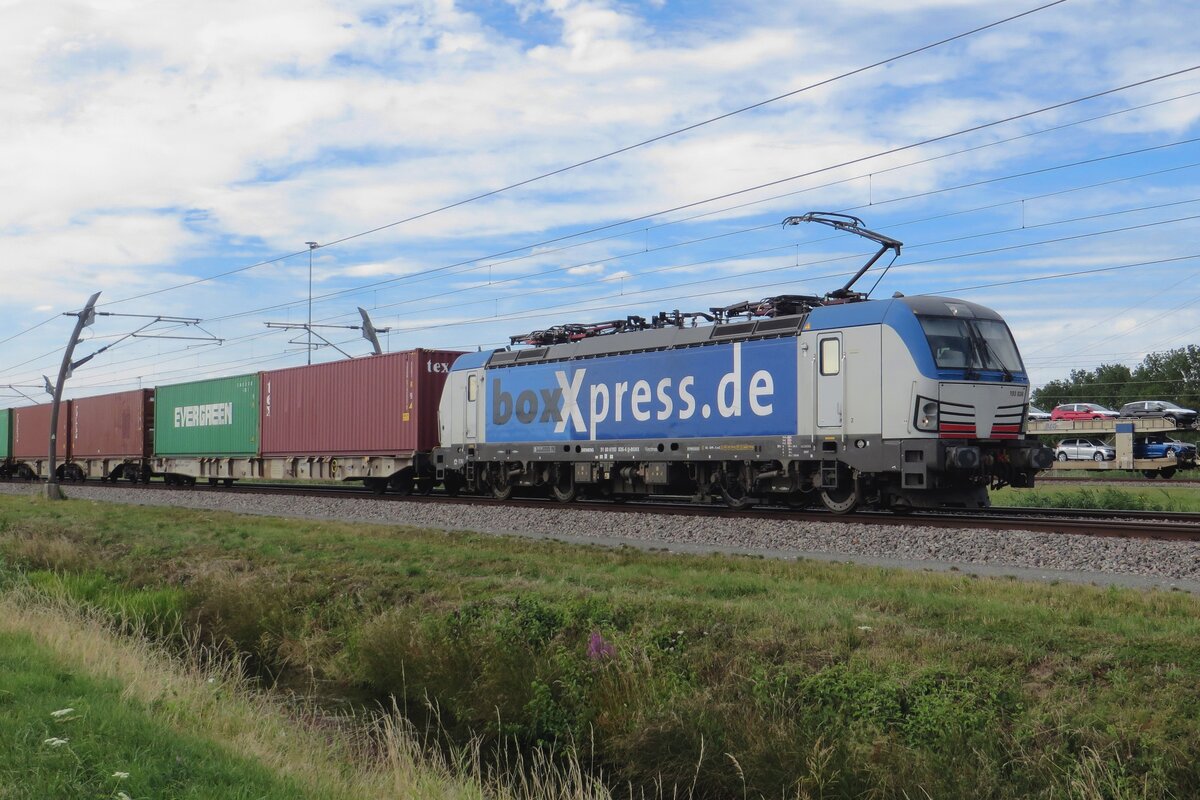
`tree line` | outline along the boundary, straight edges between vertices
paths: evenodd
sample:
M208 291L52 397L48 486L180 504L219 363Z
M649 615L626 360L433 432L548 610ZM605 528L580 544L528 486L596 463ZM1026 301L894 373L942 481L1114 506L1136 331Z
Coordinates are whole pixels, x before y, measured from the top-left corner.
M1117 410L1126 403L1143 400L1168 400L1190 409L1200 409L1200 346L1189 345L1169 351L1148 354L1135 368L1120 364L1104 364L1092 370L1077 369L1071 371L1068 378L1049 382L1032 392L1031 401L1033 405L1048 411L1061 403L1084 402L1098 403Z

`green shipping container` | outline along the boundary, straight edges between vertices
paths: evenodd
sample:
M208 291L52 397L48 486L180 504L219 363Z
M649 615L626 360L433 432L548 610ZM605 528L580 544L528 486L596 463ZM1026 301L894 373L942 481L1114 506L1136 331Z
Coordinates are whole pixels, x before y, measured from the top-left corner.
M259 373L157 387L155 401L155 456L256 456L261 448L259 407L260 387Z
M11 455L11 409L0 410L0 459L8 459Z

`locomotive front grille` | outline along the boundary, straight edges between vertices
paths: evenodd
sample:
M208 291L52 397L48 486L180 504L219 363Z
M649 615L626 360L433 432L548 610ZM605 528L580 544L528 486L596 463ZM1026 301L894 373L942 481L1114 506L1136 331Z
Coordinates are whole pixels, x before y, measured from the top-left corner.
M1028 387L989 383L941 383L939 389L938 438L1017 439L1021 436L1025 409L1025 395Z

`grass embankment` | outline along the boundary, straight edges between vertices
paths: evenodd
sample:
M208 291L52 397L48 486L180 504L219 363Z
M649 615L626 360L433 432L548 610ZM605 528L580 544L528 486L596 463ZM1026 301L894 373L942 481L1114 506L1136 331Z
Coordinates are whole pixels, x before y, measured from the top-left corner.
M54 505L0 497L0 555L45 596L101 606L135 624L168 633L177 627L242 651L262 676L316 676L320 687L376 699L395 695L414 717L436 707L436 723L451 740L516 741L527 754L540 743L576 743L581 758L612 780L706 796L831 797L1191 797L1200 794L1200 648L1200 601L1188 595L1045 585L826 564L677 556L468 535L75 502Z
M167 719L185 717L203 724L205 711L194 707L197 687L180 676L159 673L149 693L145 680L153 670L147 667L127 677L138 686L137 694L154 694L151 703L170 702L176 710L163 714L151 709L143 697L125 699L125 682L95 674L95 658L111 657L118 646L101 638L72 643L70 656L53 651L24 628L35 619L23 619L11 603L0 606L0 720L0 797L14 798L117 797L120 791L131 797L218 798L237 797L276 798L325 797L324 793L306 791L299 783L273 773L257 761L235 755L199 732L186 733ZM47 623L47 615L35 615L39 627ZM182 688L191 695L181 702L178 689ZM60 618L51 623L66 628L69 624Z
M333 715L310 706L283 705L265 693L254 691L232 661L170 655L147 638L114 633L111 616L51 600L25 587L9 588L0 600L0 799L130 798L297 800L310 798L356 800L367 797L397 797L434 800L530 800L607 798L607 794L576 770L537 766L524 786L500 785L481 771L488 763L478 750L436 751L397 717Z
M1082 487L1051 483L1039 483L1035 489L1017 489L1007 488L991 492L993 505L1002 506L1086 509L1181 512L1200 512L1200 493L1194 487L1165 485L1164 481L1151 486L1148 481L1146 485Z

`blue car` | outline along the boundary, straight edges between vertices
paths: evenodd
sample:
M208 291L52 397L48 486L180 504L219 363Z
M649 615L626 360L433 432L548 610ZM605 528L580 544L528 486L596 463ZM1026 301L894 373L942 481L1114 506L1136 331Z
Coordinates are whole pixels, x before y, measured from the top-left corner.
M1134 441L1133 453L1134 457L1147 459L1162 458L1173 456L1180 462L1195 462L1197 455L1197 447L1193 444L1164 436L1148 436Z

